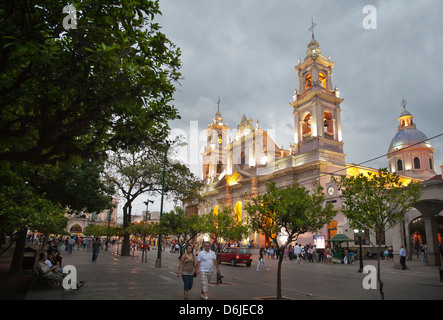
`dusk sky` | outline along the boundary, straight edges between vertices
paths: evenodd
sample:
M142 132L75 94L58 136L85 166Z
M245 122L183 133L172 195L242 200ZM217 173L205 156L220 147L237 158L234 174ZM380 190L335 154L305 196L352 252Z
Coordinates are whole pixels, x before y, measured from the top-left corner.
M264 130L274 130L276 144L287 149L293 140L292 96L299 83L295 69L299 58L304 60L311 35L310 29L312 16L316 25L314 33L324 57L330 57L335 64L333 71L333 86L337 88L344 101L341 105L341 121L346 162L377 168L388 167L386 155L391 140L397 132L398 118L402 110L401 102L403 98L408 102L406 108L413 116L417 128L430 138L443 133L443 101L442 97L443 79L441 16L443 9L443 1L434 0L410 1L395 0L381 1L221 0L160 0L161 17L156 18L166 36L182 50L183 78L177 86L174 104L178 109L182 119L171 122L173 132L184 133L189 144L199 137L189 131L201 132L205 130L217 111L217 100L220 95L220 110L224 121L235 131L243 115L258 121ZM443 136L429 140L435 150L434 158L438 175L443 164ZM139 215L144 208L143 199L134 203L133 213ZM189 162L194 159L189 146L179 153ZM199 163L191 163L191 170L199 176L201 167ZM160 200L149 207L152 212L160 209ZM363 8L369 5L377 10L363 13ZM381 158L371 162L366 161L377 157ZM199 149L205 144L201 138Z

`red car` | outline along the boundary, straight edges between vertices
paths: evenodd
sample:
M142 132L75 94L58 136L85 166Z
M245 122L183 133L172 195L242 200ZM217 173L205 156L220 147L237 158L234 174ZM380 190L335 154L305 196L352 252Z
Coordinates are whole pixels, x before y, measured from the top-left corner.
M227 262L234 266L237 264L242 263L246 264L246 266L250 267L252 262L252 254L249 249L245 248L236 247L232 247L227 249L223 252L219 254L218 259L217 259L219 264L222 262Z

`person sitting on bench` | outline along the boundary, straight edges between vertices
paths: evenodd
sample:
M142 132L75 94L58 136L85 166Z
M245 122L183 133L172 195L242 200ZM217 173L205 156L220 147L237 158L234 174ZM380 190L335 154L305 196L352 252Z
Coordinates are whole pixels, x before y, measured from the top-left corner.
M38 273L38 274L43 280L48 281L53 281L57 283L60 287L64 277L59 274L53 272L58 271L59 267L58 263L50 268L49 268L47 264L46 265L47 255L45 252L41 252L39 256L39 259L35 265L35 269Z

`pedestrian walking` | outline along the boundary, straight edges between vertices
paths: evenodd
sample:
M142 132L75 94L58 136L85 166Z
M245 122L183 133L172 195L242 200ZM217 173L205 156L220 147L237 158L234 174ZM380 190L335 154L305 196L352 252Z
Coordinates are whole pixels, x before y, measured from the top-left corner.
M419 241L416 241L414 247L417 259L419 258L420 248L421 246Z
M393 248L391 245L388 249L388 255L389 261L390 263L393 259Z
M310 262L314 262L313 257L313 250L312 246L313 245L309 246L308 251L308 261Z
M296 263L300 263L301 261L300 254L301 256L302 248L300 244L297 245L297 243L294 248L294 253L296 256Z
M92 243L92 262L96 262L100 249L103 249L103 247L99 237L96 237L94 241Z
M188 300L188 291L192 290L194 277L196 276L196 263L194 254L192 252L193 248L191 244L187 244L185 248L185 253L182 255L178 269L177 278L179 278L181 272L184 288L184 300Z
M316 245L314 245L313 248L313 252L314 260L317 262L319 262L319 256L318 251L316 247Z
M345 249L343 255L344 264L348 264L348 263L349 259L348 261L349 256L348 255L349 253L347 249Z
M422 257L422 261L427 264L428 263L427 254L427 245L425 244L424 243L421 251Z
M325 252L325 256L327 263L331 262L332 264L332 255L331 251L329 247L327 247Z
M386 245L383 253L383 259L386 261L388 261L389 257L388 247Z
M201 293L200 297L204 300L208 300L208 284L211 278L213 271L213 266L215 265L218 275L220 272L219 265L218 265L215 253L211 249L211 244L209 241L205 241L203 246L203 250L198 254L197 261L197 265L196 267L197 271L197 275L200 274L201 278Z
M69 255L72 254L72 250L75 242L74 239L73 239L69 237L67 239L67 250Z
M261 248L259 252L260 255L259 258L256 271L258 272L260 271L259 268L260 264L264 264L263 265L266 271L269 271L269 269L266 265L264 260L264 256L265 250L264 248Z
M402 270L404 270L408 269L406 265L406 251L404 247L402 246L399 252L400 259L400 263L402 266Z

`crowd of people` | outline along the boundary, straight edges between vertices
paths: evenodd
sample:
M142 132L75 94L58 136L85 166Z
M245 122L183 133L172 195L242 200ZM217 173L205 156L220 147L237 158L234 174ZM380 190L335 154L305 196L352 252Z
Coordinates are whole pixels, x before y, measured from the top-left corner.
M310 243L303 246L299 243L296 243L294 246L290 245L286 247L285 251L283 252L284 258L296 259L297 263L306 260L309 262L321 262L323 261L328 262L332 262L332 250L328 247L324 249L320 249ZM279 259L280 254L282 254L281 250L277 250L276 246L265 247L266 257L269 259Z

